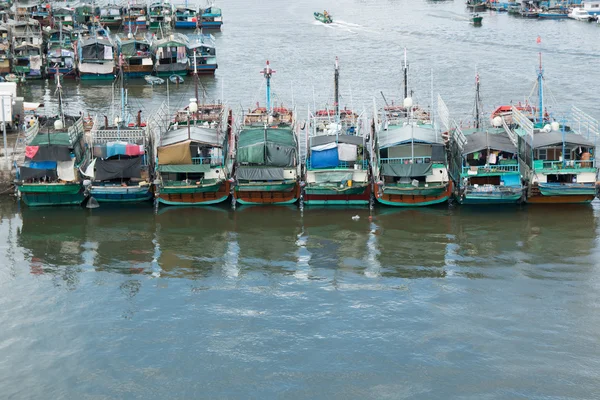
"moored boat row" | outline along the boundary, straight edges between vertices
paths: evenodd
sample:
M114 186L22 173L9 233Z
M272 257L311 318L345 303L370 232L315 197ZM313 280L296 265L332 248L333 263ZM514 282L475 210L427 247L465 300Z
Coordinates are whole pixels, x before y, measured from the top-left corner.
M272 103L271 80L274 73L269 64L261 71L266 81L266 102L238 116L223 102L208 103L198 92L197 64L194 73L196 93L188 106L178 112L165 130L150 129L139 117L126 119L124 110L114 125L95 123L89 153L76 150L81 133L70 128L66 136L61 130L67 121L64 117L47 132L43 128L29 147L38 147L47 158L30 158L21 167L18 190L28 205L71 204L87 196L88 200L119 202L146 201L153 197L159 204L171 206L216 204L232 199L232 204L292 204L298 202L305 205L367 205L375 202L389 206L412 207L439 204L453 199L462 204L583 203L593 201L598 191L595 151L600 131L599 122L575 107L567 116L550 110L544 102L544 83L541 59L537 82L538 104L530 103L498 107L488 118L484 117L477 75L474 118L468 126L455 122L439 94L436 109L416 104L408 84L408 65L405 54L403 103L389 103L382 93L385 105L374 109L372 118L340 106L339 86L340 68L336 58L334 73L334 100L332 106L310 111L306 121L300 121L294 107ZM65 180L66 154L79 172L79 178ZM32 201L34 187L44 188L44 201ZM73 191L72 196L56 190L58 186ZM126 68L120 62L121 80ZM60 151L52 149L62 142Z

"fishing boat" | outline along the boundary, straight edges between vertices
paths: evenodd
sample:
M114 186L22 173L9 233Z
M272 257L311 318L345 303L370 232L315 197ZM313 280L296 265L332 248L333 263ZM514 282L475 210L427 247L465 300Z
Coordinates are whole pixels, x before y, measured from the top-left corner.
M403 105L386 104L381 113L381 121L377 121L377 114L375 112L373 150L373 178L376 183L374 189L375 198L379 203L392 206L425 206L447 202L452 193L453 185L448 173L444 138L432 121L431 113L415 104L408 91L407 78L408 65L405 51L404 74L404 98Z
M34 3L30 9L29 17L36 20L40 23L40 26L47 26L51 25L52 21L51 13L50 12L51 8L51 4L48 2L41 2L39 3Z
M147 10L148 18L148 29L153 30L159 30L162 28L167 28L172 26L173 18L173 5L167 0L153 2L149 5Z
M188 39L185 35L178 33L173 33L163 38L153 40L151 44L151 50L155 58L155 64L154 68L156 75L169 77L174 74L181 75L186 75L188 71L189 62L187 54L189 43Z
M457 126L452 127L449 146L451 159L450 166L450 172L455 184L455 198L461 204L515 204L524 201L524 189L521 179L521 174L518 160L517 137L510 129L504 129L501 117L497 116L493 121L493 126L485 123L482 117L482 105L480 97L480 86L479 75L477 75L473 126L465 129Z
M95 9L94 5L87 3L80 3L75 6L75 21L77 25L86 25L90 24L94 21L95 17Z
M478 12L485 11L486 7L486 2L483 0L467 0L466 3L467 8L473 12Z
M146 30L148 26L146 6L141 4L137 4L129 4L128 5L123 16L123 25L131 32L136 32L140 30Z
M217 60L215 42L214 36L210 34L195 34L193 35L188 35L189 43L187 49L189 62L188 73L193 75L196 70L198 74L214 74L218 67Z
M115 64L113 51L114 45L109 33L108 28L101 29L94 27L88 36L80 38L77 43L77 53L78 57L77 66L80 79L85 80L99 80L114 79Z
M482 25L483 16L477 13L473 13L470 18L470 22L474 25L478 26Z
M368 124L364 115L360 116L348 109L340 109L339 102L339 63L336 57L334 76L334 100L332 109L319 110L309 117L307 140L307 153L305 169L303 201L307 205L366 205L370 204L372 183L370 177L368 135Z
M325 10L323 13L317 12L315 12L313 13L315 20L319 21L323 23L328 24L333 22L332 16Z
M123 23L123 18L121 14L121 7L115 4L110 4L100 8L99 21L101 25L111 28L120 28Z
M522 172L526 185L528 203L584 203L591 202L597 194L597 182L598 169L595 158L595 151L600 133L599 122L573 105L569 113L550 112L545 108L544 97L544 78L540 52L540 63L536 85L538 96L538 104L533 115L529 116L513 106L511 115L513 123L510 127L518 137L519 158ZM569 119L562 115L570 115Z
M186 4L187 5L177 6L175 10L175 29L195 29L200 26L199 21L201 19L201 15L197 7L192 7Z
M130 78L139 78L149 76L154 71L154 62L151 50L150 40L145 36L138 33L130 33L126 34L118 34L115 39L117 47L118 54L124 56L123 70L124 76Z
M223 24L222 10L213 4L206 8L201 11L201 18L200 25L202 29L213 30L220 30Z
M562 6L554 6L556 7L551 7L540 11L538 15L540 19L567 19L568 17L569 10L566 8Z
M85 151L83 122L81 117L72 117L65 115L63 111L60 81L58 79L57 90L58 94L59 114L53 117L46 118L43 124L27 145L25 155L25 162L17 168L16 186L20 197L28 206L43 206L76 205L81 204L84 199L84 190L76 169L85 161Z
M0 27L0 76L3 76L11 72L11 64L12 56L11 49L10 30L6 24L1 24Z
M72 26L64 27L60 24L58 28L53 28L47 27L43 30L44 40L46 44L46 56L45 71L48 76L53 76L58 72L64 77L75 77L77 72L75 58L75 48L73 43L71 34L73 30Z
M269 204L278 205L295 203L300 198L300 189L299 180L301 168L294 116L293 111L282 106L272 107L270 82L273 71L268 62L262 73L266 80L266 107L258 107L243 116L242 125L238 133L236 143L236 157L234 173L235 184L234 199L241 204L254 204L258 205Z
M75 9L71 7L65 6L58 6L52 8L52 22L53 26L60 26L58 25L67 26L73 26L74 24Z
M222 103L206 104L203 94L201 105L198 90L199 80L196 72L195 77L195 97L185 109L178 111L167 132L161 135L157 151L158 159L155 195L159 204L177 206L203 206L221 203L227 200L230 194L232 163L231 159L232 121L231 113Z
M152 185L151 186L153 167L152 144L146 128L146 124L142 122L140 109L135 119L131 117L126 100L124 84L124 57L120 57L119 73L116 85L120 93L120 113L114 120L114 124L109 125L108 117L104 116L104 123L95 122L91 132L93 156L84 173L90 180L87 190L90 197L88 205L94 200L100 203L132 203L148 201L153 198Z
M11 70L15 75L23 77L27 79L41 79L44 72L43 67L43 35L38 21L30 18L25 18L20 20L11 20L7 23L10 28L12 39L12 51L13 61Z
M155 76L149 75L145 75L147 76L144 76L145 81L151 85L159 85L164 83L164 79Z

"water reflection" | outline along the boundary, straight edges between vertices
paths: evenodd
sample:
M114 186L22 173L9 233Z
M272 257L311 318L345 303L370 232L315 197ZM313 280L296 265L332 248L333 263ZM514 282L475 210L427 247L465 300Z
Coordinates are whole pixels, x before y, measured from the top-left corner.
M72 208L37 209L3 204L3 215L20 215L23 223L9 219L17 235L14 244L9 241L7 254L22 249L31 274L59 273L73 285L77 282L76 274L85 270L126 274L142 274L165 278L205 279L216 277L237 281L251 275L287 275L299 280L329 280L335 287L342 276L359 275L372 279L389 278L444 278L450 276L462 276L470 278L498 278L510 273L518 273L533 278L563 277L574 270L588 268L596 252L597 220L592 206L531 207L496 209L480 209L464 207L421 209L378 208L372 212L367 209L312 209L302 212L292 207L241 207L234 212L227 207L199 208L164 208L154 215L151 208L102 208L95 210Z

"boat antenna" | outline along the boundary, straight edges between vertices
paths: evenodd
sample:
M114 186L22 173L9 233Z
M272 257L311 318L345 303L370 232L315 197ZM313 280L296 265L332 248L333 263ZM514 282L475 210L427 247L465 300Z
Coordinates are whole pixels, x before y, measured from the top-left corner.
M339 122L340 118L339 107L339 66L338 57L336 56L335 60L334 81L334 108L337 121Z
M267 114L271 114L272 111L271 106L271 94L270 81L272 74L277 72L271 69L269 61L267 59L266 63L266 67L259 73L262 73L266 80L266 104Z
M481 128L481 123L480 112L481 114L480 105L480 82L479 75L477 72L476 77L476 86L475 107L475 128L477 129Z
M404 88L404 98L408 98L408 80L407 82L408 72L407 54L407 50L405 47L404 52L404 63L403 72L404 80L403 84Z
M542 58L542 54L543 53L539 52L539 63L538 82L539 110L539 122L542 123L543 121L544 112L543 107L544 106L543 101L543 75Z
M195 90L196 104L198 105L199 100L198 89L198 84L197 63L197 54L195 49L194 52L194 74ZM198 118L198 111L196 111L195 116L195 122ZM203 92L203 107L204 105L204 90ZM186 8L187 6L187 0L186 2Z

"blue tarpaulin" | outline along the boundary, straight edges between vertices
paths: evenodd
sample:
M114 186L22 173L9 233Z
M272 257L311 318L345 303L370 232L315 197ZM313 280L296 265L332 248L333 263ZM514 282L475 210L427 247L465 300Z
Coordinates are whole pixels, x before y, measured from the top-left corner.
M123 142L110 142L108 143L107 144L107 157L111 157L117 155L126 155L126 149L127 143Z
M333 148L319 151L312 150L311 161L311 168L333 168L338 166L339 162L339 158L337 146Z
M509 174L501 176L501 179L504 183L505 186L516 186L521 184L520 176L516 174Z
M55 170L57 169L57 162L55 161L30 161L29 166L29 168L34 169Z

